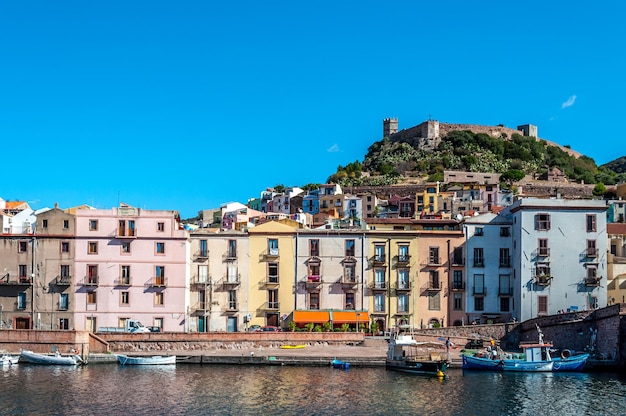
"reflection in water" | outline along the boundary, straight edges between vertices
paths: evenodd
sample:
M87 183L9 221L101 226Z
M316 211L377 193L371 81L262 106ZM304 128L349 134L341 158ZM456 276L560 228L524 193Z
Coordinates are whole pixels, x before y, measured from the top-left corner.
M611 375L552 373L502 373L449 371L445 379L409 375L386 371L381 368L353 368L346 372L328 367L250 366L211 366L189 365L167 366L121 366L104 364L81 367L49 367L20 365L0 371L0 396L2 403L0 414L24 414L91 415L116 414L203 415L210 414L239 415L311 414L322 415L373 414L378 415L421 415L425 414L458 415L619 414L624 414L623 405L626 401L626 382Z

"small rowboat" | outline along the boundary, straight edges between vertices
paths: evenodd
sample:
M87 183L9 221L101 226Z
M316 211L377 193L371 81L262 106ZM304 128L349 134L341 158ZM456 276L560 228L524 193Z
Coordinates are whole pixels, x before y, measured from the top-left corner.
M124 365L171 365L176 364L176 355L166 356L130 356L119 354L117 356L119 364Z

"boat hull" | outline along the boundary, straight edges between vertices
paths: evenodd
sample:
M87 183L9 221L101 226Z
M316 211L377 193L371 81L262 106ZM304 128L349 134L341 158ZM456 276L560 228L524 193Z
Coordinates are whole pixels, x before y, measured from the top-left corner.
M125 355L118 354L117 356L119 364L124 365L171 365L176 364L176 356L162 356L132 357Z
M495 360L488 358L484 358L472 356L464 355L462 357L462 369L467 370L477 370L500 371L503 369L503 360Z
M443 361L432 361L410 360L386 360L386 369L389 370L419 375L442 376L444 375L447 368L447 362Z
M81 361L78 357L74 356L63 356L59 354L51 355L41 354L30 351L22 351L20 357L20 362L25 362L30 364L45 365L76 365L81 363Z
M587 361L589 357L589 354L586 353L582 354L571 356L567 358L553 358L554 363L553 367L553 371L561 372L568 371L583 371Z
M337 359L333 359L330 363L333 368L342 369L349 369L349 363Z

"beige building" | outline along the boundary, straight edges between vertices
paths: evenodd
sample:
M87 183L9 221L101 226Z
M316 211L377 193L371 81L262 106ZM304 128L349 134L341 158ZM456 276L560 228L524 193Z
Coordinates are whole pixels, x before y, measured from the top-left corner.
M626 303L626 224L622 223L607 223L607 232L609 240L609 252L607 262L607 304Z

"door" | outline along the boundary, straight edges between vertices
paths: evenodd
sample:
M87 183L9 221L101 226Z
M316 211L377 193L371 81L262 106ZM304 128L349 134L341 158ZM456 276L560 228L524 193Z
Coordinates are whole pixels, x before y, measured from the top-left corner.
M227 326L227 332L237 332L237 317L228 317Z
M30 318L21 317L17 317L16 319L15 317L15 326L14 324L15 329L30 329Z
M266 316L267 326L274 326L278 327L279 325L279 314L275 313L268 313Z
M206 332L205 319L207 319L203 316L199 316L201 317L198 317L198 332L202 333L205 332Z

